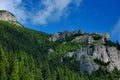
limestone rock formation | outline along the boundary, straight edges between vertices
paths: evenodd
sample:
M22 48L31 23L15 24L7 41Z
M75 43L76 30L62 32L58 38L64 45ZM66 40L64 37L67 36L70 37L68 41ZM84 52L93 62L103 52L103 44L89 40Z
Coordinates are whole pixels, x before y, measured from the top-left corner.
M60 62L64 62L64 59L67 59L68 56L70 59L74 59L73 58L80 63L79 69L81 73L86 73L91 74L93 72L98 70L99 68L103 67L108 71L110 72L113 71L116 67L119 71L120 69L120 50L118 50L117 44L111 42L110 39L110 35L107 33L103 34L93 33L87 34L89 33L85 33L81 30L70 32L65 30L64 32L60 32L52 35L51 40L52 41L56 41L61 39L62 40L63 38L63 42L60 44L63 45L67 44L67 41L71 43L76 43L80 44L78 49L76 51L70 52L72 51L67 52L64 56L62 56L60 60L62 61Z
M83 55L80 60L80 72L82 73L86 73L90 74L94 71L98 70L99 66L95 63L94 63L90 60L88 56L85 56Z
M0 20L5 21L12 21L17 22L17 20L15 16L11 13L5 10L0 10Z
M119 70L120 70L120 64L119 51L114 47L107 47L108 57L109 55L110 61L112 63L109 64L107 68L109 72L110 71L113 71L115 67Z
M65 53L67 54L63 57L73 57L71 56L75 55L77 61L80 61L80 72L82 73L86 73L91 74L93 72L98 70L100 66L104 66L106 67L108 71L113 71L115 67L116 68L119 70L120 68L120 55L119 53L120 51L115 48L117 47L113 47L107 46L107 47L103 45L94 45L94 47L90 48L80 48L73 52L71 52Z

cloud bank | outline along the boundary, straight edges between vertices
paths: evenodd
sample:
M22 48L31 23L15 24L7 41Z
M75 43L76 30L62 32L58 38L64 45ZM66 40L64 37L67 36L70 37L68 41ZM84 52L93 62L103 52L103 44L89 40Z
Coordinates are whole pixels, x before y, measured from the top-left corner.
M112 35L113 36L117 36L119 41L120 39L120 17L119 19L115 25L113 26Z
M0 10L7 10L11 12L17 17L18 21L26 23L27 20L29 20L34 23L45 25L50 22L58 21L62 19L60 18L63 18L69 16L69 15L71 12L70 8L69 10L71 4L72 4L76 5L73 7L79 7L81 2L81 0L44 0L40 1L38 0L38 1L34 3L34 0L30 0L23 2L23 0L0 0ZM29 8L28 6L26 7L25 5L29 5ZM32 5L34 4L35 6Z

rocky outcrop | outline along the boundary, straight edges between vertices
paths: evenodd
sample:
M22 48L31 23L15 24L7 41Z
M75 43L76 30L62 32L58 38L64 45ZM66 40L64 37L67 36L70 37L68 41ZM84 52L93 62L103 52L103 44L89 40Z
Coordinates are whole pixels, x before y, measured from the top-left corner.
M83 36L78 36L74 38L71 42L79 42L84 43L89 43L87 42L86 42L88 37L87 35L81 35Z
M50 39L48 40L53 41L54 41L62 39L66 37L73 36L71 35L82 34L80 35L84 34L84 31L80 29L81 30L70 32L66 30L63 32L59 32L55 34L54 33Z
M88 45L94 42L94 40L92 36L88 36L86 40L85 39L85 44Z
M4 10L0 10L0 20L5 21L12 21L17 22L17 20L13 14L9 12Z
M117 50L116 47L109 47L109 46L107 47L103 45L94 45L94 47L90 48L82 48L76 49L78 50L73 52L69 52L63 57L67 56L68 57L72 57L74 54L77 61L80 61L80 72L82 73L86 73L91 74L93 72L98 70L100 66L104 66L106 67L108 71L113 71L115 67L116 68L119 70L120 68L120 51Z
M10 23L14 24L18 26L23 27L17 20L15 16L10 12L5 10L0 10L0 20L3 21L8 21Z

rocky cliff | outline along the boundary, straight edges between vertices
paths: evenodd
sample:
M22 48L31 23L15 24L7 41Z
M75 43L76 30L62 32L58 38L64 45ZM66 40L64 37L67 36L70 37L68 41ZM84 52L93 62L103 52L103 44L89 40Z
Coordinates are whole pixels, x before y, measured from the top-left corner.
M114 70L114 68L117 68L119 71L120 67L120 51L118 50L114 47L109 47L109 46L107 47L103 45L95 45L94 47L90 48L80 48L75 51L76 52L67 53L66 57L67 56L68 57L72 57L74 55L76 56L76 60L79 61L80 61L80 72L82 73L86 73L86 72L90 74L94 71L96 71L100 68L98 67L104 66L109 72Z
M72 58L71 57L75 56L75 58L80 64L79 69L81 73L86 73L90 74L95 71L99 70L100 67L103 67L108 71L110 72L113 71L116 67L119 71L120 67L120 50L118 50L116 46L110 41L110 35L108 33L102 34L93 33L87 34L89 33L85 33L81 30L77 30L79 31L68 32L70 31L64 32L66 31L59 33L55 33L57 34L52 35L51 40L54 41L60 40L63 39L64 42L63 43L67 43L64 39L68 37L69 39L69 36L73 36L72 37L70 40L71 43L76 43L80 44L80 47L76 50L71 52L67 52L61 59L63 59L67 57L68 57ZM62 60L60 61L64 62L64 60ZM65 44L61 44L63 45Z

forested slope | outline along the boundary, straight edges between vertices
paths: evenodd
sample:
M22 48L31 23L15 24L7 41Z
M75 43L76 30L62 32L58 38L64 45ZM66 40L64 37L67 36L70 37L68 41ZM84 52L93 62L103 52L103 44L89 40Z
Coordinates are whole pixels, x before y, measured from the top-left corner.
M65 58L63 62L61 61L61 57L65 55L67 52L76 50L80 47L87 47L79 43L79 44L75 42L73 43L68 40L72 38L75 36L68 37L64 39L59 40L54 42L49 40L50 35L43 32L40 32L32 30L22 27L20 27L14 24L10 23L6 21L0 21L0 80L117 80L120 76L120 72L116 69L112 72L108 72L107 70L102 67L97 71L92 73L91 75L87 74L81 74L79 70L79 65L80 62L75 60L74 57L70 58ZM53 49L54 51L50 54L48 54L49 50L49 49ZM64 41L68 41L64 44L63 43Z

